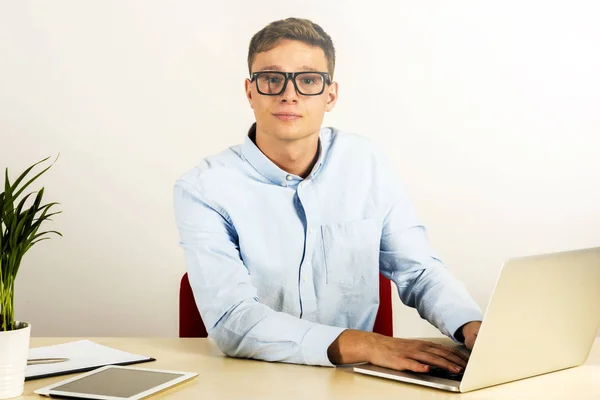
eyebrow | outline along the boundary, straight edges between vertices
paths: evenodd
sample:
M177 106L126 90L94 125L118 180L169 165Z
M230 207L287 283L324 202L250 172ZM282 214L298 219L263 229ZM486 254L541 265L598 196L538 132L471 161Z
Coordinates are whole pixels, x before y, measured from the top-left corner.
M259 71L284 71L284 68L278 65L269 65L260 69ZM300 68L300 71L318 72L319 70L313 67L307 66L305 65Z

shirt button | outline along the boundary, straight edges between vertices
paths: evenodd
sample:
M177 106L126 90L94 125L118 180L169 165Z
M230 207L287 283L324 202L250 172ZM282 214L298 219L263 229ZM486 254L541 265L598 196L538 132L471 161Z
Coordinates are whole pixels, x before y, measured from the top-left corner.
M293 180L293 176L288 174L286 177L286 180L289 181Z
M281 185L281 186L286 187L287 185L284 181Z
M313 233L313 229L311 228L309 228L308 233L311 234Z

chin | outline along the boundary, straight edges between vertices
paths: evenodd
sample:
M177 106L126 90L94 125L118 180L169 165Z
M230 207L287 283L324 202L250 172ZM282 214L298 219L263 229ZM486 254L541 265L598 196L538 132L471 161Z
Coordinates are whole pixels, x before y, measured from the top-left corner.
M277 123L273 125L271 131L273 136L281 140L294 140L303 138L310 135L308 133L310 130L306 128L303 124L291 124L288 122L284 122L282 123Z

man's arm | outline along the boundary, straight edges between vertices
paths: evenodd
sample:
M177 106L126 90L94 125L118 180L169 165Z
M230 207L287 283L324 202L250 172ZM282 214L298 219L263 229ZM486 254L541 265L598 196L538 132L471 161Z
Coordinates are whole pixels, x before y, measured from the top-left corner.
M457 373L463 372L468 357L457 349L420 340L394 338L374 333L355 330L346 330L329 346L328 353L329 357L334 364L344 364L365 362L384 367L400 370L409 370L417 372L426 372L430 370L430 366L436 366Z
M314 323L275 311L258 301L257 291L251 281L251 277L240 256L236 233L224 211L211 204L206 195L183 181L178 181L174 191L175 213L180 236L180 243L184 250L188 273L196 302L208 332L223 352L230 356L303 364L332 366L327 354L327 348L341 333L344 329Z
M434 256L428 245L425 229L418 221L407 196L382 152L375 158L382 161L382 171L378 175L381 180L378 186L382 191L380 199L387 203L387 211L384 221L380 249L380 271L397 285L401 300L406 304L417 309L420 315L457 342L465 342L468 348L472 348L478 332L482 315L478 306L471 298L463 286L451 275L439 259ZM329 357L335 364L361 362L366 361L376 365L402 370L406 369L418 372L427 372L432 365L459 373L466 364L466 356L457 349L423 341L388 337L366 332L346 330L331 345L328 350Z
M471 321L462 326L458 331L459 332L455 335L457 340L460 342L464 342L465 346L469 349L473 349L476 340L482 323L482 321Z
M420 316L428 321L446 335L458 342L463 342L462 327L470 321L482 321L482 314L478 306L469 295L465 288L429 250L424 227L416 225L405 229L384 233L382 240L380 262L380 271L397 285L400 298L404 304L416 308Z
M482 321L482 313L465 288L448 270L445 266L435 255L429 246L425 227L420 223L405 191L386 158L382 154L382 174L386 183L386 198L388 202L388 211L383 224L380 252L380 271L397 285L399 294L403 303L416 309L421 316L457 342L462 342L457 335L463 334L462 329L469 321Z

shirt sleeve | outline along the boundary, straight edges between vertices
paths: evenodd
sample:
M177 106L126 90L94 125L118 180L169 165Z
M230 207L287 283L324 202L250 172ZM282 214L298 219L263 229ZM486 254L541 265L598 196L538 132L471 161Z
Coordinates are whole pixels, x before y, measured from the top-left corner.
M199 189L180 179L174 187L174 204L176 221L180 236L180 244L183 248L188 275L197 306L210 336L227 356L312 365L333 366L327 355L328 346L343 332L344 328L323 325L300 319L282 312L277 312L265 305L260 303L251 277L240 256L236 232L226 212L210 202Z
M384 180L386 191L387 213L384 219L380 250L380 271L397 285L399 295L403 303L416 309L421 317L427 320L444 334L456 342L460 342L455 334L460 327L469 321L481 321L483 316L479 307L471 297L464 286L449 271L429 246L425 227L420 223L405 191L384 155L380 154L379 158L382 162L383 171L381 175Z

